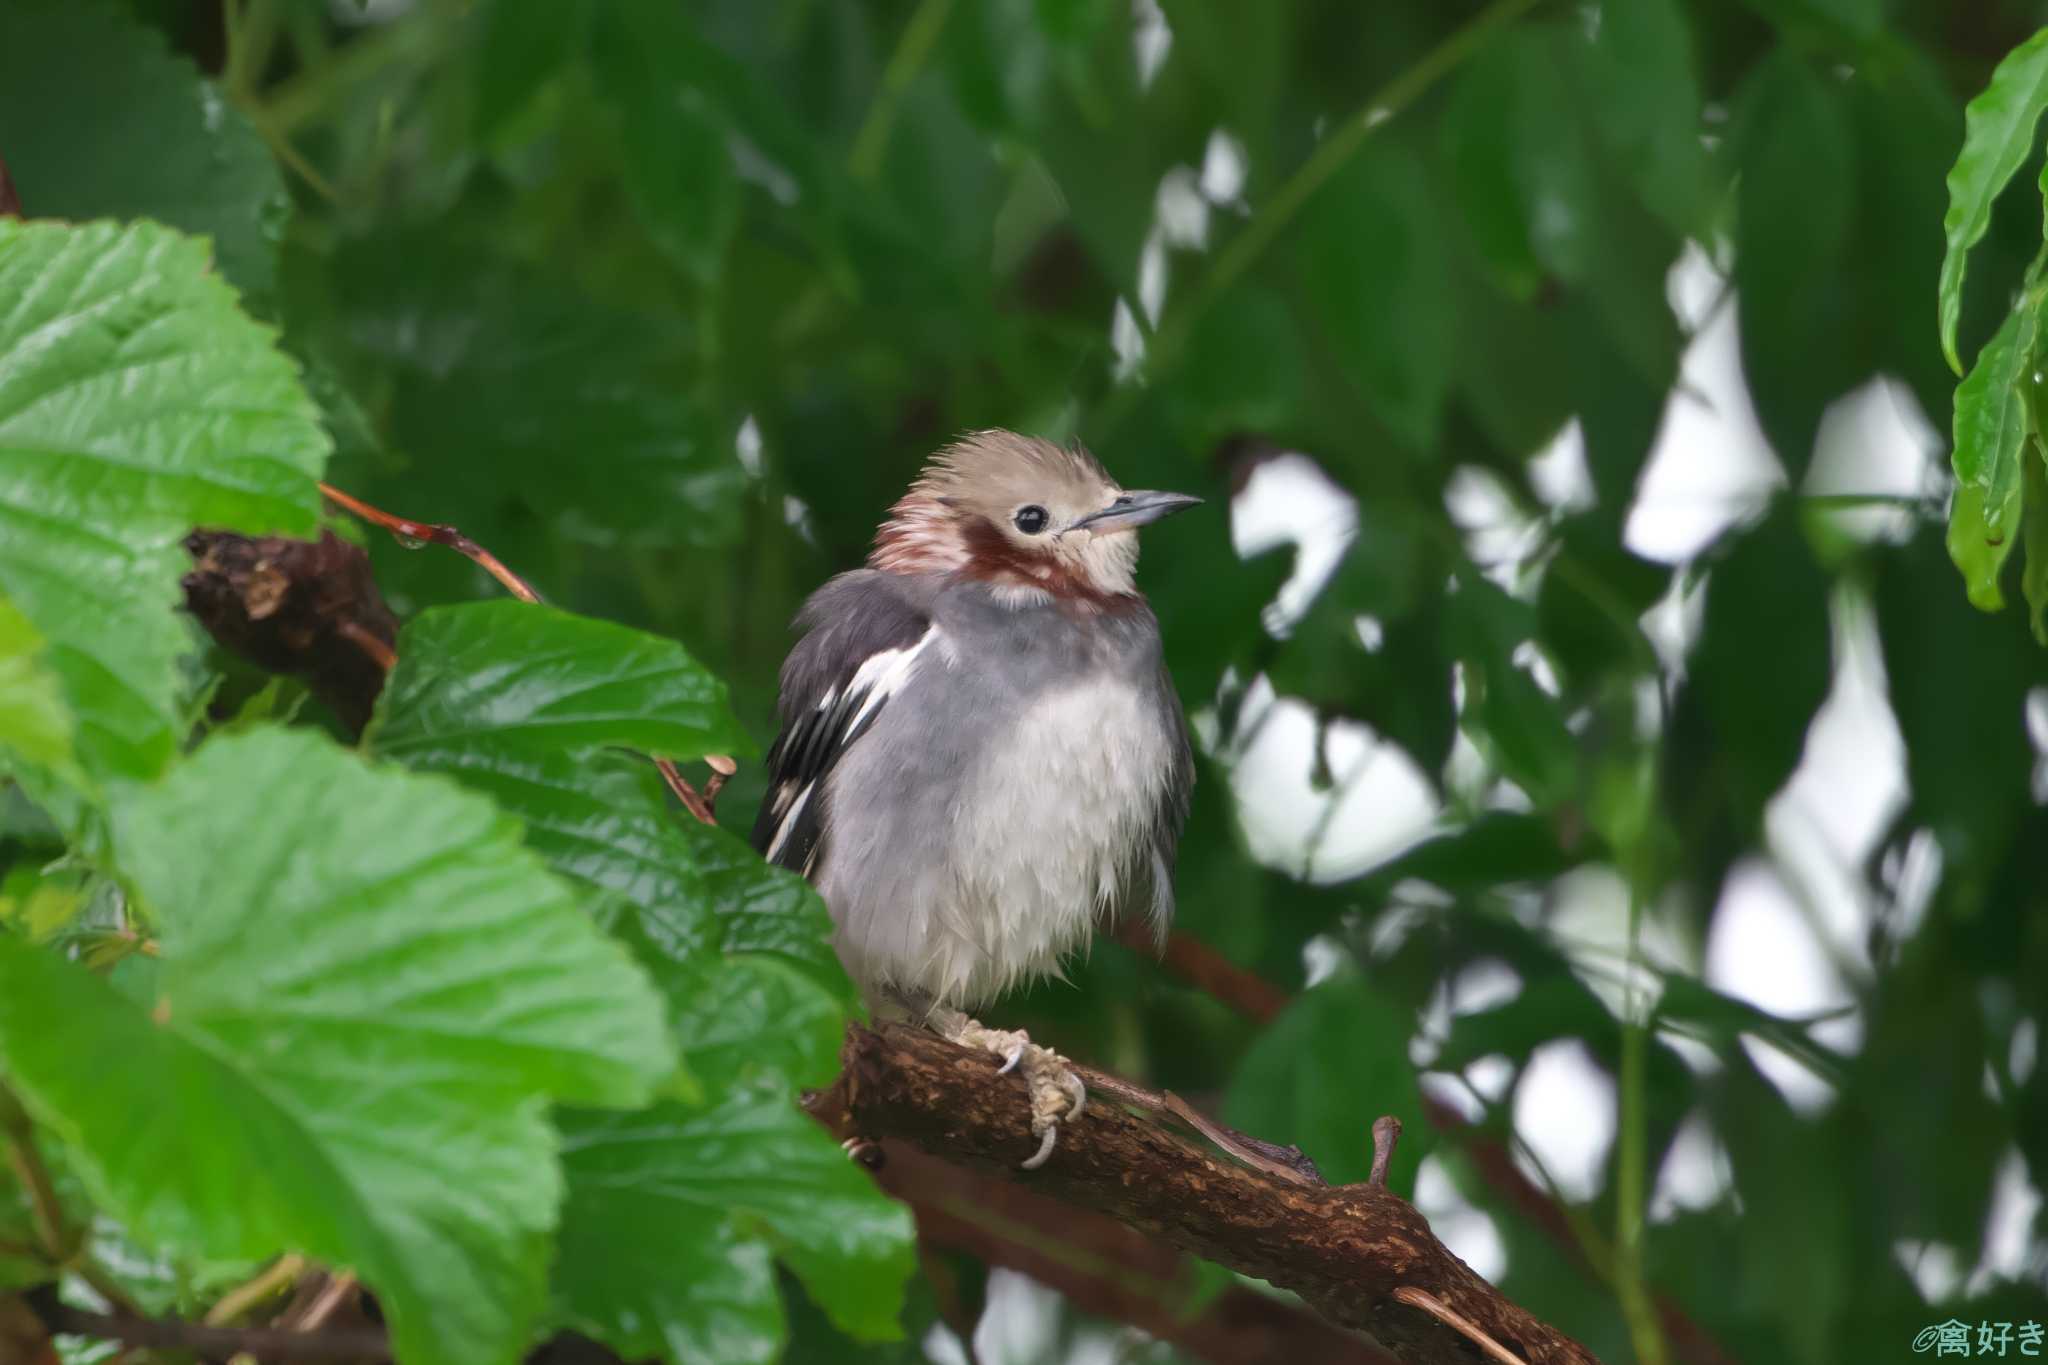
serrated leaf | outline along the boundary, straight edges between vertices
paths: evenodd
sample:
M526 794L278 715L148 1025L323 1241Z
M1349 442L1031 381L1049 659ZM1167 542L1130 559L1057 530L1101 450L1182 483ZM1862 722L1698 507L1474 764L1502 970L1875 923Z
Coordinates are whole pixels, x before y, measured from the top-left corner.
M610 750L616 745L684 757L753 747L727 709L724 686L691 661L680 645L620 626L520 602L502 601L427 610L407 626L398 640L399 659L365 739L372 750L419 769L441 771L483 792L527 823L530 844L560 871L624 898L649 937L677 959L701 952L770 953L791 960L843 1002L853 995L828 941L831 922L815 893L798 878L769 866L729 833L679 817L651 765Z
M45 949L0 936L0 1059L35 1116L63 1136L93 1194L144 1239L215 1257L260 1256L291 1248L357 1270L383 1304L399 1359L424 1365L515 1360L537 1310L561 1182L543 1106L550 1098L595 1105L643 1103L675 1063L657 997L623 952L579 915L572 893L519 844L517 826L492 806L441 781L369 764L309 732L260 731L212 740L155 787L132 789L114 812L121 867L157 920L160 948L147 998L135 998Z
M232 291L208 270L204 244L153 224L81 226L0 221L0 489L0 590L48 640L48 659L76 719L80 766L93 775L155 776L184 732L178 665L192 638L174 612L180 576L190 565L179 542L195 524L261 533L309 533L317 522L315 482L328 446L289 361L274 349L270 334L238 313Z
M690 657L679 643L613 623L544 606L505 599L428 609L406 626L398 643L399 662L381 696L367 739L377 751L423 767L456 767L466 753L511 751L525 754L615 746L684 761L712 753L749 754L753 745L729 708L725 685Z
M2008 54L1998 65L1985 89L1967 104L1965 142L1948 176L1949 206L1944 221L1946 248L1939 279L1939 326L1942 349L1955 373L1963 374L1956 337L1968 254L1988 229L1994 202L2033 150L2035 131L2043 111L2048 109L2048 29L2042 30Z
M9 601L0 596L0 775L13 770L8 758L32 764L75 785L84 781L72 757L72 718L61 693L61 683L45 662L46 644L40 633Z
M242 291L266 292L274 281L278 230L290 205L277 163L253 126L186 58L171 53L163 36L114 0L15 0L0 8L0 139L12 178L28 216L78 220L149 218L211 239L221 272Z
M669 1103L637 1114L564 1113L564 1165L570 1189L555 1280L564 1319L629 1356L658 1351L674 1365L772 1359L783 1335L779 1302L754 1274L747 1240L764 1236L839 1328L864 1341L896 1337L904 1288L915 1263L909 1210L885 1197L821 1127L799 1111L788 1092L773 1086L739 1089L708 1110ZM731 1292L717 1298L689 1289L674 1265L703 1267ZM717 1271L721 1252L740 1255L740 1266ZM728 1354L706 1354L712 1341L722 1341Z

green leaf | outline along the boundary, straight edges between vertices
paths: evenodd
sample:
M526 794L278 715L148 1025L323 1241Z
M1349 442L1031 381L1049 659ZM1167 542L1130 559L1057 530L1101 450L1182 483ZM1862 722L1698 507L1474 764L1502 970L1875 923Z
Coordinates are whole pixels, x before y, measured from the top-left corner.
M2029 300L2013 311L1980 353L1969 375L1957 387L1954 407L1952 464L1959 484L1950 510L1949 545L1952 558L1963 573L1971 601L1983 610L1998 610L2004 605L1997 579L2020 527L2022 463L2028 438L2026 409L2022 387L2033 351L2039 316L2037 305Z
M792 1097L780 1087L741 1088L708 1110L671 1103L632 1115L571 1112L561 1116L569 1189L555 1279L563 1319L629 1357L658 1352L675 1365L773 1360L782 1337L780 1305L754 1238L765 1238L839 1328L862 1340L895 1338L906 1282L914 1266L913 1229L908 1210L884 1196L823 1129L797 1109Z
M150 218L211 239L220 270L241 290L266 293L274 282L277 233L290 204L275 160L250 122L186 59L168 52L164 38L112 0L16 0L0 8L0 124L9 171L28 216L77 220Z
M232 291L208 270L204 244L150 223L127 228L0 221L0 590L48 641L47 660L75 717L80 765L92 775L154 776L170 758L184 730L178 665L192 638L174 612L180 576L190 565L179 541L197 524L259 532L309 533L316 523L316 480L328 448L290 362L273 348L271 335L239 314Z
M1465 722L1501 770L1540 806L1549 807L1574 795L1578 785L1578 747L1566 727L1559 704L1514 657L1519 647L1535 635L1535 610L1478 574L1462 577L1458 591L1446 598L1447 627L1462 668L1466 689Z
M391 448L414 456L401 481L350 488L373 501L462 509L462 529L504 555L512 532L532 536L537 524L603 548L730 544L741 534L740 498L749 483L727 436L718 438L704 406L687 398L680 379L691 336L683 318L653 307L644 282L633 284L628 307L600 301L563 276L469 244L459 233L384 231L350 240L330 258L308 258L286 276L292 330L300 341L314 341L359 394L375 394L380 433Z
M2035 131L2043 110L2048 110L2048 29L2043 29L2002 59L1986 88L1966 105L1966 140L1948 176L1949 206L1944 221L1946 248L1939 280L1939 321L1941 345L1951 367L1962 375L1956 337L1967 256L1989 227L1993 203L2033 150Z
M1747 0L1751 7L1772 20L1789 34L1796 36L1815 35L1830 40L1867 40L1876 36L1882 27L1884 0Z
M1314 196L1298 227L1294 256L1301 292L1340 361L1377 416L1418 454L1434 453L1441 430L1444 401L1452 384L1457 327L1456 306L1437 208L1418 160L1395 149L1357 157Z
M725 685L695 662L678 642L540 604L501 600L428 609L406 626L398 643L399 659L379 703L367 740L380 752L424 767L460 767L464 758L479 752L530 754L611 746L634 748L653 756L690 760L712 753L751 754L751 743L728 706Z
M843 1006L853 992L829 944L830 920L816 894L800 879L767 865L733 835L692 821L676 807L651 764L616 751L624 747L685 759L711 752L749 752L751 745L726 705L726 690L673 641L536 604L503 600L429 609L405 626L397 645L398 659L364 740L373 751L417 769L443 773L487 795L526 824L528 844L556 869L633 907L639 931L667 957L681 961L703 954L766 954L793 964Z
M757 954L692 959L669 967L651 967L656 981L670 1001L675 1035L697 1079L713 1090L773 1077L790 1090L827 1085L838 1072L838 1055L846 1027L846 1004L805 973L777 955Z
M1864 342L1859 334L1844 338L1848 283L1837 272L1837 261L1850 250L1855 224L1858 150L1845 94L1839 83L1817 73L1803 54L1783 46L1755 67L1741 86L1735 142L1740 191L1733 284L1744 303L1740 316L1744 366L1766 432L1795 484L1809 462L1824 407L1869 373L1836 368L1833 358Z
M1238 1067L1224 1104L1224 1121L1269 1140L1296 1145L1315 1161L1330 1184L1363 1180L1370 1169L1371 1123L1383 1113L1402 1119L1406 1131L1397 1150L1389 1186L1410 1191L1417 1167L1429 1148L1432 1129L1422 1119L1422 1098L1407 1050L1415 1019L1353 974L1328 979L1301 994L1257 1039Z
M1985 612L2002 611L2006 604L1999 580L2017 538L2013 533L2020 521L2020 498L2016 495L2007 503L1994 505L1982 488L1971 485L1957 485L1951 504L1945 541L1951 561L1963 576L1970 604Z
M704 92L690 81L691 58L701 45L685 8L647 0L615 0L594 9L591 51L598 89L618 113L625 180L634 205L652 238L681 267L700 281L716 278L739 218L741 189L728 151L726 122Z
M72 718L62 696L59 680L46 666L46 645L40 633L10 602L0 596L0 773L8 772L7 757L25 761L77 785L85 779L77 772L72 749Z
M2024 541L2026 549L2022 580L2022 590L2029 607L2030 626L2038 642L2048 647L2048 453L2044 453L2037 442L2032 459L2023 457Z
M1678 0L1606 0L1588 45L1586 66L1595 133L1627 170L1643 203L1676 231L1698 235L1703 230L1711 201L1708 169L1701 139L1701 96L1690 23Z
M1574 112L1563 43L1552 29L1531 29L1508 34L1478 55L1458 79L1442 128L1443 154L1466 226L1499 285L1520 300L1532 298L1546 272L1577 284L1600 264L1593 242L1596 189L1589 151Z
M519 845L517 826L486 803L443 782L369 764L309 732L262 731L212 740L158 785L124 796L115 821L122 868L158 921L161 955L146 998L134 998L47 950L0 936L0 1058L35 1117L63 1136L93 1194L145 1240L212 1257L261 1256L292 1248L358 1271L385 1308L399 1359L417 1363L513 1361L537 1311L561 1183L543 1105L550 1098L597 1106L642 1104L675 1064L656 996L625 955L578 914L571 894Z
M559 0L555 3L536 5L514 0L492 0L482 16L477 62L475 128L478 139L490 143L534 100L535 95L556 77L582 48L589 14L584 0Z
M1802 536L1797 518L1782 502L1765 521L1738 536L1713 564L1699 641L1687 665L1687 678L1676 706L1688 723L1703 722L1718 774L1673 772L1673 778L1691 784L1718 781L1742 831L1752 831L1767 802L1788 779L1803 753L1807 728L1827 694L1831 678L1832 636L1828 611L1827 583Z

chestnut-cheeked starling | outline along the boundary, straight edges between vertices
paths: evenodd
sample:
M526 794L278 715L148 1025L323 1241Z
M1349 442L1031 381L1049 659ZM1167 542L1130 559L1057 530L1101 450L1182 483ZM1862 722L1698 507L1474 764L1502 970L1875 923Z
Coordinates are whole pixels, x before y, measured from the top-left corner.
M761 853L813 882L832 913L838 954L874 1009L919 1020L952 1040L997 1051L1030 1082L1036 1167L1052 1153L1060 1123L1080 1114L1086 1091L1059 1056L1018 1033L986 1029L967 1015L1019 983L1051 973L1103 923L1124 912L1144 913L1162 937L1173 913L1172 871L1194 772L1184 718L1164 663L1158 622L1134 584L1138 528L1200 501L1177 493L1122 490L1088 452L993 429L972 434L939 451L880 528L866 568L837 575L810 597L795 621L802 634L781 671L780 733L767 758L770 786L753 834Z

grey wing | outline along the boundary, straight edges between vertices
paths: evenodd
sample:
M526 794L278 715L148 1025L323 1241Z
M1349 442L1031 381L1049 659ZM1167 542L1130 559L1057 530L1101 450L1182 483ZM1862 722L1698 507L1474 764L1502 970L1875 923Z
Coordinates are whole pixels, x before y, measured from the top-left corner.
M879 712L906 680L935 633L928 613L906 595L891 575L863 569L835 577L811 597L795 621L804 633L782 667L779 707L782 729L766 757L770 785L753 829L752 845L771 862L810 877L828 832L824 781L845 751L870 728Z

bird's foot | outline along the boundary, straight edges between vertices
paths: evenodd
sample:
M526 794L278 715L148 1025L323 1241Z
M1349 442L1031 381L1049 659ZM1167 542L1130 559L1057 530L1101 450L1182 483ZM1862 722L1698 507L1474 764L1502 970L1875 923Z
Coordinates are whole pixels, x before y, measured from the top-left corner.
M1022 1169L1035 1170L1047 1163L1057 1142L1059 1125L1079 1118L1086 1108L1086 1087L1059 1053L1032 1042L1024 1031L991 1029L957 1011L935 1012L932 1021L934 1029L953 1042L993 1052L1005 1060L998 1074L1020 1071L1027 1083L1030 1095L1032 1132L1041 1140L1036 1153L1022 1163Z

